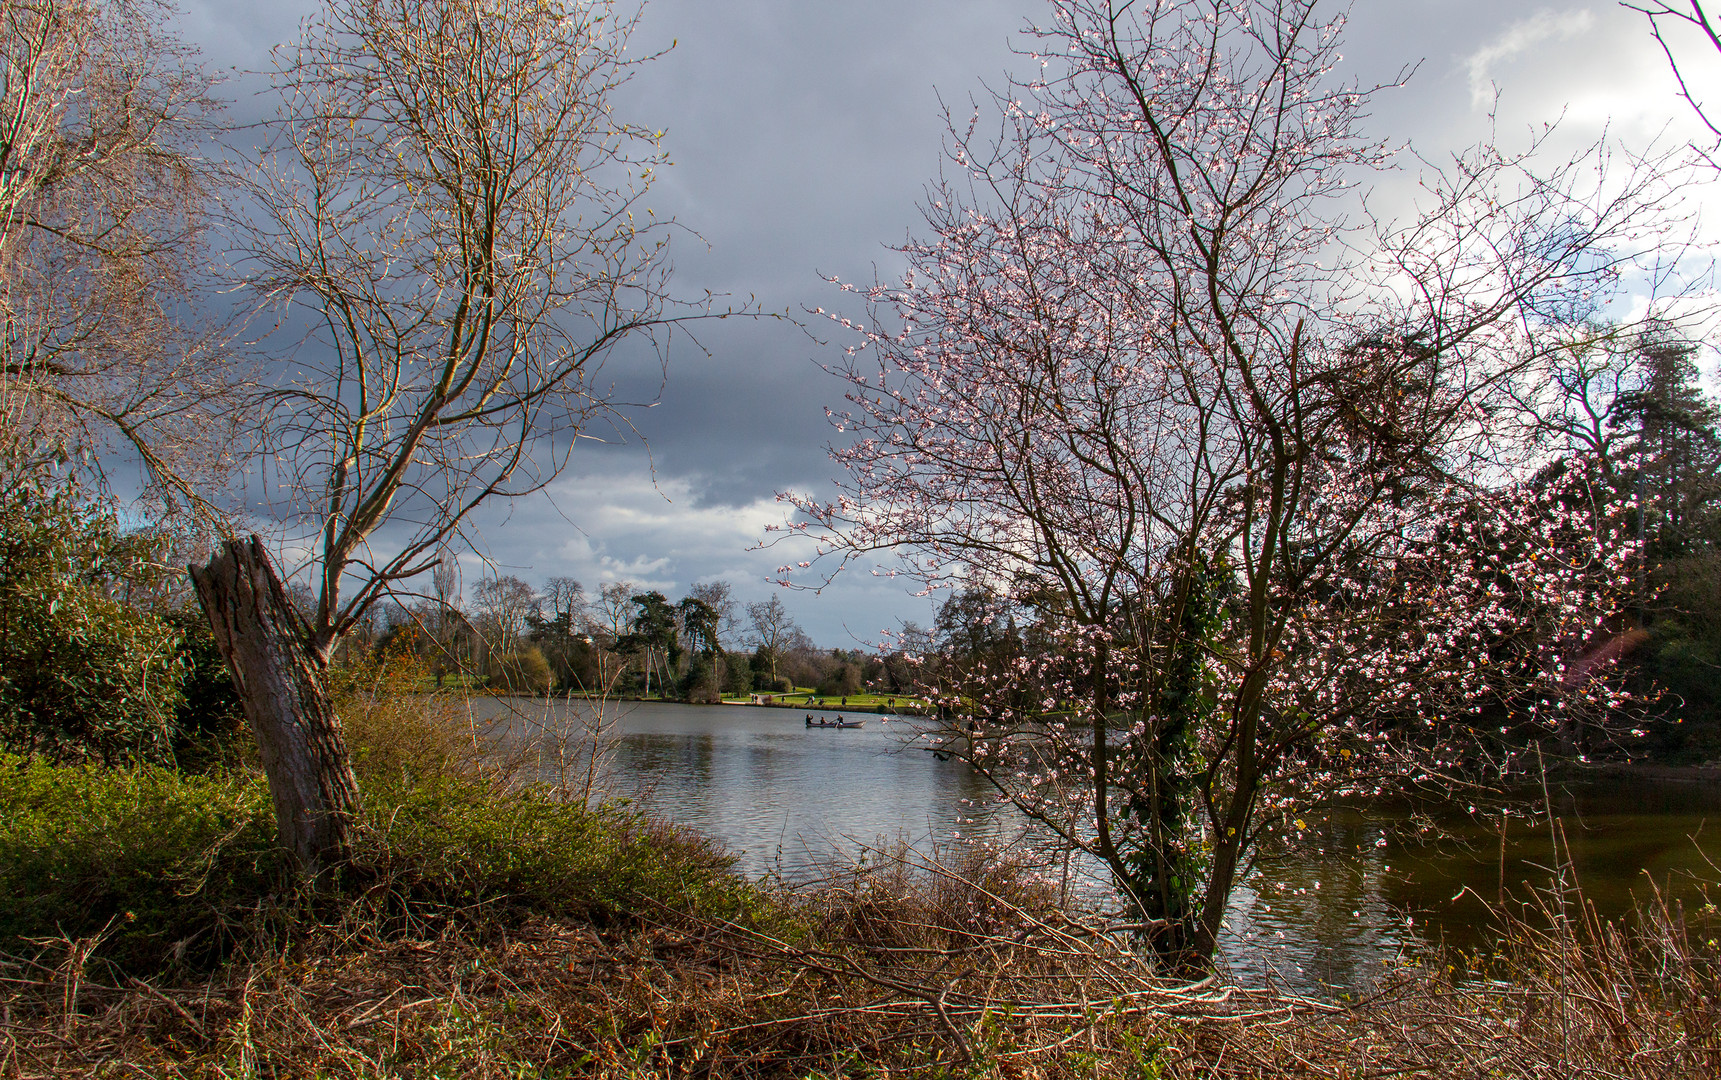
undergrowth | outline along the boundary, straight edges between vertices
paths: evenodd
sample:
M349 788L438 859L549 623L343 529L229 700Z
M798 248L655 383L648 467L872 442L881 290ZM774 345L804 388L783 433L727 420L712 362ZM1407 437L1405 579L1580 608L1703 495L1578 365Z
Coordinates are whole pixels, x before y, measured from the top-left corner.
M273 842L273 815L263 779L239 768L196 776L153 767L106 770L0 758L0 1078L125 1075L189 1077L709 1077L992 1077L1001 1080L1323 1077L1711 1078L1721 1074L1721 949L1714 907L1690 912L1657 899L1628 924L1601 923L1573 888L1551 893L1533 920L1509 921L1493 956L1410 962L1355 999L1335 1004L1209 981L1167 984L1130 945L1128 930L1068 909L1029 867L972 853L939 863L898 847L795 886L744 882L720 848L618 803L589 806L553 788L521 787L478 765L452 711L355 682L343 689L365 802L352 862L313 891L295 884Z
M503 933L529 916L571 918L603 927L624 919L643 904L695 909L720 918L742 917L759 906L758 894L729 872L731 858L699 837L658 824L622 805L586 809L529 789L511 791L478 778L447 774L414 783L385 773L364 778L365 807L351 864L313 891L295 884L274 841L274 818L265 782L249 772L189 775L153 767L106 770L0 757L0 897L0 953L29 958L58 941L100 939L94 962L129 977L205 971L235 955L265 953L289 940L330 934L370 944L403 934L428 935L455 925L468 934Z
M1721 993L1714 945L1676 917L1608 930L1575 918L1515 928L1487 978L1435 956L1399 968L1358 999L1332 1004L1210 981L1175 986L1156 980L1120 936L1057 908L1039 885L1006 862L947 867L898 852L864 871L835 872L804 890L776 894L782 918L747 922L639 898L631 916L602 927L573 918L525 917L505 932L476 933L461 919L363 941L334 934L237 958L203 975L173 979L104 978L90 966L89 943L66 939L34 964L0 965L0 1077L66 1076L252 1077L705 1078L917 1077L1056 1080L1182 1078L1643 1078L1694 1080L1721 1075Z

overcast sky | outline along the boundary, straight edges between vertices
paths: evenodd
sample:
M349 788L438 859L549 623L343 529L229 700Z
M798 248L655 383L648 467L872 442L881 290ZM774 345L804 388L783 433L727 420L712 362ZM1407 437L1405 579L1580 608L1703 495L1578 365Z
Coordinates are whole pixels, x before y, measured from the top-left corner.
M624 117L666 131L673 162L649 203L701 233L705 242L680 242L675 259L679 292L754 295L767 311L841 305L821 274L862 281L896 266L889 248L919 229L918 199L941 159L941 99L961 112L1017 63L1010 46L1026 19L1043 17L1047 5L1021 0L652 0L634 48L675 47L639 75L619 106ZM781 554L747 550L786 515L774 498L783 489L826 491L834 473L824 448L833 435L822 410L841 403L841 385L818 366L831 357L793 325L729 321L703 333L707 356L689 347L675 352L659 405L634 417L649 444L585 445L550 492L485 515L481 539L495 566L538 584L551 575L573 575L589 587L624 578L676 598L694 581L727 579L742 600L764 599ZM1406 64L1421 64L1409 86L1378 98L1368 130L1436 155L1482 138L1497 85L1500 131L1505 142L1564 114L1562 140L1574 146L1609 132L1627 145L1690 138L1694 129L1642 17L1607 3L1536 3L1519 0L1363 0L1353 8L1344 50L1348 72L1368 83L1390 80ZM859 567L819 594L784 593L785 602L817 643L851 648L908 618L929 623L932 603ZM212 67L253 71L266 66L269 47L291 39L309 3L186 0L183 29ZM628 387L656 370L621 358L608 371Z

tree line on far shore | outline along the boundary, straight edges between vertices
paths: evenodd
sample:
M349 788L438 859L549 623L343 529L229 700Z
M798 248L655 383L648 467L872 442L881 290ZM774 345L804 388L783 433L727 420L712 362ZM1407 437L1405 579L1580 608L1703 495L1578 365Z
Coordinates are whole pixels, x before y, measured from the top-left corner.
M447 588L454 575L441 565L433 576L439 594L416 602L383 605L376 623L361 625L342 647L377 659L408 653L418 657L440 686L453 677L468 685L515 693L653 697L699 703L752 694L782 694L804 689L828 698L870 691L907 695L914 685L901 654L886 658L871 650L817 647L797 623L779 597L743 604L734 599L729 581L694 583L678 601L629 581L607 582L590 595L578 579L552 575L538 589L514 574L486 577L475 585L468 600Z

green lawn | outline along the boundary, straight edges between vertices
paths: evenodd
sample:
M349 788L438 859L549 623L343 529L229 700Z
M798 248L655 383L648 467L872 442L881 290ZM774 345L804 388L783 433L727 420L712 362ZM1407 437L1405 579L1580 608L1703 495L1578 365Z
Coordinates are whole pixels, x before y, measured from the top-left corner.
M841 696L820 696L811 688L797 688L796 692L772 695L775 703L793 705L800 707L822 709L847 709L872 712L887 712L894 708L901 710L921 704L918 699L908 695L897 695L864 693ZM726 702L746 703L750 698L746 695L725 697Z
M486 680L481 676L474 674L458 674L452 673L444 676L440 687L434 675L424 675L419 679L417 689L421 693L431 693L441 690L463 690L474 691L482 689Z
M820 696L811 687L799 687L794 692L773 695L774 703L812 709L847 709L871 712L913 709L920 700L908 695L860 693L846 696ZM419 680L417 691L423 693L463 690L474 693L486 693L485 680L477 675L446 675L440 688L433 676L426 676ZM750 699L749 695L725 695L724 702L746 704ZM655 692L648 700L661 700Z

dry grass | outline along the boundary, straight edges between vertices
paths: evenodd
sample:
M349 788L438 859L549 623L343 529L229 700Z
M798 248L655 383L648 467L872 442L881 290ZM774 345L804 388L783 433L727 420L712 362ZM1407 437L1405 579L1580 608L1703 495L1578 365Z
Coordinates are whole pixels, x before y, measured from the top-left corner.
M630 708L613 694L619 671L579 700L524 696L474 697L464 686L424 693L431 676L421 660L409 653L391 652L379 660L354 662L339 670L333 694L358 775L413 783L453 776L504 786L525 783L570 802L591 808L620 793L613 767L619 724ZM486 702L486 720L475 716L474 701Z
M338 671L333 689L337 711L358 772L374 776L397 776L416 781L453 775L470 777L497 774L500 765L486 743L484 729L472 721L467 693L459 690L418 693L417 688L425 681L426 669L414 655L391 653L380 661L352 663Z
M1001 1077L1549 1077L1721 1077L1721 964L1714 945L1676 911L1658 906L1629 929L1550 911L1542 926L1516 925L1503 953L1471 967L1432 962L1399 970L1367 998L1338 1006L1205 983L1178 987L1156 982L1115 935L1059 911L1047 889L1008 864L942 866L899 855L864 870L834 871L814 888L786 896L768 931L660 908L609 931L563 922L533 922L511 934L476 940L451 927L435 937L344 948L312 942L230 965L205 981L176 985L103 983L88 959L100 942L61 942L57 962L6 966L0 996L0 1076L671 1077L954 1075Z
M148 981L123 975L103 958L107 932L37 941L29 956L0 957L0 1077L495 1077L734 1078L901 1075L1043 1080L1186 1078L1704 1078L1721 1078L1721 931L1713 905L1690 914L1656 900L1628 925L1602 924L1574 888L1554 887L1530 920L1511 923L1497 955L1405 965L1365 997L1337 1005L1208 981L1179 985L1162 982L1129 947L1128 929L1066 910L1057 888L1010 859L962 854L940 863L897 848L765 895L723 876L718 854L695 851L671 829L630 844L612 828L541 835L557 815L500 812L516 805L454 707L397 692L386 672L344 688L342 714L372 776L397 778L422 795L463 784L507 796L497 802L402 804L378 833L376 886L295 924L289 948L278 934L229 927L239 952L216 970ZM573 892L607 896L604 920L494 917L496 880L566 883L575 872L597 876ZM575 732L593 748L550 792L577 805L589 801L604 730ZM427 875L473 903L427 919L410 875ZM466 887L436 859L444 848L472 880ZM644 873L641 864L703 868L683 876ZM559 859L568 845L591 847L590 858ZM630 866L643 886L615 885Z

